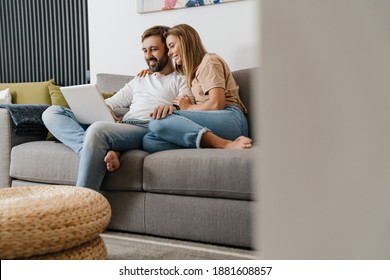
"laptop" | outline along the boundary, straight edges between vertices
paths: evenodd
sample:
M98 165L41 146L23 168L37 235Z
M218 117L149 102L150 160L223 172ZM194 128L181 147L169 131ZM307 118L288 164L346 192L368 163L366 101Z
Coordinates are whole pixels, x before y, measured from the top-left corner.
M62 87L60 89L70 108L79 122L83 124L91 124L97 121L106 121L115 122L113 117L111 111L106 104L103 97L98 90L97 85L93 84L84 84L86 85L81 85Z

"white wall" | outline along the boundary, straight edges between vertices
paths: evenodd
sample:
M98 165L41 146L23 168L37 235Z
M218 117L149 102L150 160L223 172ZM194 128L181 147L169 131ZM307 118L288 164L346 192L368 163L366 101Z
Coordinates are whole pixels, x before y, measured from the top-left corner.
M390 1L376 0L294 0L262 0L262 71L260 114L261 140L260 175L256 178L260 188L259 249L263 258L270 259L390 259L390 58Z
M258 0L248 0L209 6L143 14L137 14L136 0L88 0L89 15L90 57L91 79L93 83L97 73L104 72L122 74L135 74L146 66L141 51L141 35L144 30L154 25L166 25L171 26L181 23L191 24L200 34L204 44L208 51L217 53L225 59L233 70L256 66L258 53L257 49L259 32L257 21L258 14L256 8L258 4Z

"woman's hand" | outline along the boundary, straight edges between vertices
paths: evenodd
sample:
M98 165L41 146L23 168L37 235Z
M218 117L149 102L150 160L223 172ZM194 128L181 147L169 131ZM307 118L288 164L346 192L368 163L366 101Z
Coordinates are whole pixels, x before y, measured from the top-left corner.
M144 77L148 75L153 73L148 67L147 69L141 70L137 75L137 77Z
M181 110L187 110L192 104L192 102L189 96L187 95L183 95L181 96L176 96L174 100L174 104L180 107Z

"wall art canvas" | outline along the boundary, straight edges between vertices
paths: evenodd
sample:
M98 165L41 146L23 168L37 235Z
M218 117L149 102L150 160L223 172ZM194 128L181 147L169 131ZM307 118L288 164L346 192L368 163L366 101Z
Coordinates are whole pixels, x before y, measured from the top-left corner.
M209 5L216 5L231 2L242 1L244 0L137 0L137 13L147 13L152 12L172 10L186 8L197 7Z

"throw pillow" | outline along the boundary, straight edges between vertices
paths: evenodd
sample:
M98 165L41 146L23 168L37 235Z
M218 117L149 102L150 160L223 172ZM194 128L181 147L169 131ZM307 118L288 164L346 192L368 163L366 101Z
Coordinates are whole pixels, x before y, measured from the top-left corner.
M56 105L61 106L67 108L69 108L69 106L62 93L60 89L60 86L56 85L49 85L49 92L51 101L51 105Z
M0 83L0 90L4 89L9 88L11 93L12 99L12 103L17 104L46 104L50 105L51 104L48 87L50 84L54 84L54 80L48 80L50 81L40 82L14 83Z
M0 104L10 104L12 103L11 101L11 97L10 90L8 87L7 89L1 90L0 93Z

